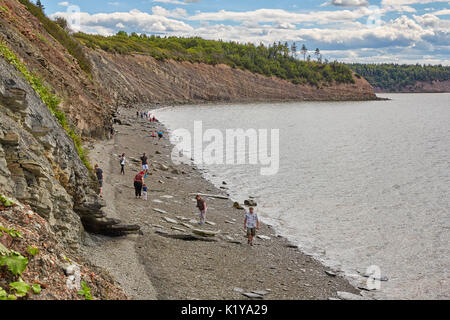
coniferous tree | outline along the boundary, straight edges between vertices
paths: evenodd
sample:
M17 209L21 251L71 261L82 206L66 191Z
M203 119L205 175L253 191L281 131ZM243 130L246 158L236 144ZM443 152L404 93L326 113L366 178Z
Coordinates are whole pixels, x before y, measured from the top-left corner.
M40 0L37 0L36 5L39 9L40 8L43 12L45 8L44 6L41 2Z
M305 44L303 44L301 50L302 55L303 53L304 59L305 61L306 59L306 55L308 51L308 50Z

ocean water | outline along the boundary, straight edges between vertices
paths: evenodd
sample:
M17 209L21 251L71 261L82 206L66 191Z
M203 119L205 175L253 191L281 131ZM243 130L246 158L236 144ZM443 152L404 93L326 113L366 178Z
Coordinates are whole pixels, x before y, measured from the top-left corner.
M231 198L242 202L250 196L256 197L258 212L264 221L275 226L278 233L287 237L304 251L331 267L344 273L355 283L363 284L367 280L359 275L369 268L374 268L389 279L380 283L380 288L371 294L380 299L450 299L450 94L393 94L382 96L392 99L388 101L349 102L315 102L230 105L200 105L169 107L155 111L156 115L172 133L181 128L194 132L194 121L202 121L203 130L219 129L225 137L226 129L279 129L279 170L275 175L264 176L260 174L261 165L244 164L240 165L214 164L198 165L205 170L204 176L219 186L226 180ZM250 150L244 149L237 152L249 156Z

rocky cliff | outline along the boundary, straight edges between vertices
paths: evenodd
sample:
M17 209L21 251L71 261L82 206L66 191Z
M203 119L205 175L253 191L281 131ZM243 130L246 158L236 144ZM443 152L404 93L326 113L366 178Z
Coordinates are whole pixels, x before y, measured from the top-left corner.
M407 86L396 91L393 91L375 87L374 90L378 93L443 93L450 92L450 80L443 81L435 81L429 82L419 81L412 85Z
M73 141L61 126L55 117L18 70L0 57L0 193L13 197L28 205L49 222L55 233L66 245L75 250L80 246L83 228L81 221L89 231L96 231L102 233L120 233L126 230L137 230L129 226L121 226L118 221L107 219L101 209L104 205L102 200L97 197L97 183L79 157Z

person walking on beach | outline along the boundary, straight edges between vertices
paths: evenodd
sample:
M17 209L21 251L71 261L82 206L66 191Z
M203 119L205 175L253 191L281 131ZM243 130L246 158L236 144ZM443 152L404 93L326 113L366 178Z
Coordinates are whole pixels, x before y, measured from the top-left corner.
M99 167L97 163L94 168L94 171L97 177L99 185L99 196L102 197L103 195L103 171Z
M164 132L160 131L158 133L159 140L163 137L163 133Z
M145 152L144 154L143 152L143 156L139 159L141 160L142 170L145 170L145 172L148 172L149 167L148 166L148 159Z
M120 158L121 172L119 172L123 175L125 174L124 170L125 162L126 162L125 153L123 153Z
M136 200L137 199L142 197L142 188L144 184L144 176L145 172L144 171L140 171L134 178L134 184Z
M197 208L199 209L200 213L200 220L199 224L202 225L205 223L206 219L206 214L207 208L206 201L199 196L201 195L197 195L196 197L197 203Z
M247 230L248 244L252 245L253 247L253 240L256 235L256 230L260 230L260 222L258 216L254 211L254 207L250 207L248 212L246 212L244 220L244 230Z

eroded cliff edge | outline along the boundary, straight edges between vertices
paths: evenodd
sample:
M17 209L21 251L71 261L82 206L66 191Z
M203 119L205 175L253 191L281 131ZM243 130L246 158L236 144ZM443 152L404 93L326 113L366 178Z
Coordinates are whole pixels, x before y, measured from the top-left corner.
M139 54L122 55L108 53L101 50L88 50L94 70L94 77L109 94L113 101L123 104L144 103L183 104L209 102L242 102L306 100L370 100L377 99L373 89L365 79L354 76L355 84L339 84L318 87L305 85L296 85L288 81L273 77L268 77L220 64L215 66L202 63L180 62L169 60L160 61L150 56Z

